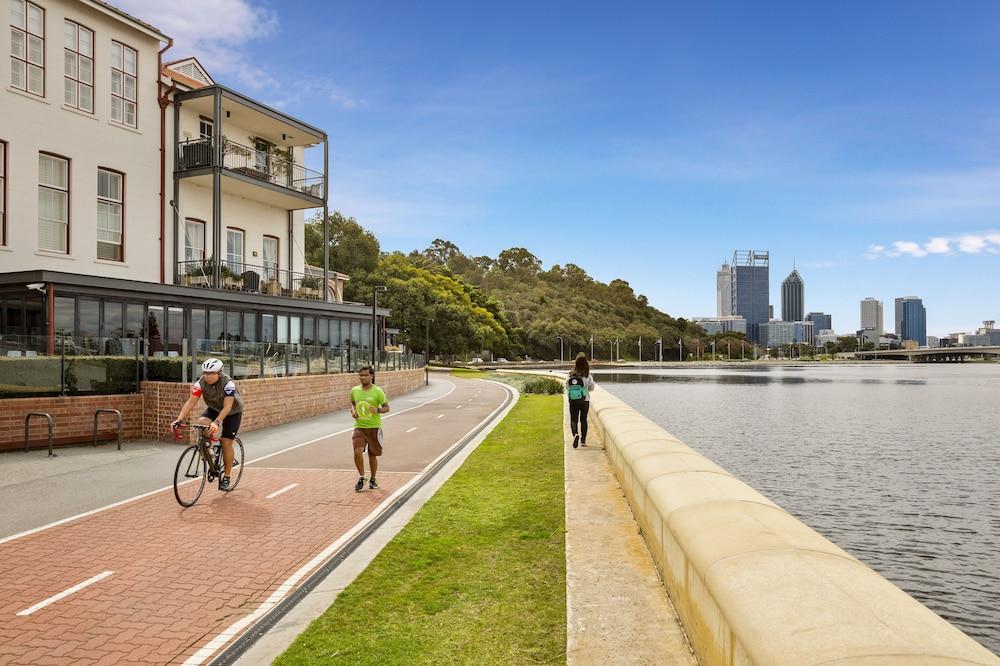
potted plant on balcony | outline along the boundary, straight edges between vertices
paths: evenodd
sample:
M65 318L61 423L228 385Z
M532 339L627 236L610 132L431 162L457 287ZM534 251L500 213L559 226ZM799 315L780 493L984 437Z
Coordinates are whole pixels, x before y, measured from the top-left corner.
M266 295L273 295L278 296L282 295L282 289L280 281L279 281L276 273L271 273L271 274L264 284L263 291Z
M213 268L211 260L198 262L198 261L188 262L187 268L181 276L181 284L185 286L206 287L210 285Z
M299 293L302 298L314 299L318 299L320 294L319 288L320 286L320 280L314 276L306 275L300 279L299 288Z

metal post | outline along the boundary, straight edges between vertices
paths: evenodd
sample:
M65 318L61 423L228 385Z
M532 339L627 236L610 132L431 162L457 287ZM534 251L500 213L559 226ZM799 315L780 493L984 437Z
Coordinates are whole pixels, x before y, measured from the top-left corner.
M323 287L324 301L329 301L329 234L328 205L329 159L329 146L328 137L324 136L323 148L324 152L324 181L323 185L324 195L323 217L322 221L323 229Z
M217 87L214 93L214 103L213 136L212 140L214 161L213 166L213 207L212 211L213 221L213 247L212 286L216 289L221 287L222 231L222 204L221 199L222 177L221 171L223 160L222 129L222 98L221 89Z
M181 359L186 359L182 363L182 382L187 384L188 380L188 363L185 362L188 357L189 348L188 347L188 338L182 338L182 348Z
M679 361L683 363L683 340L679 338Z
M173 197L172 201L173 215L173 238L172 249L173 271L173 284L178 284L179 272L179 257L180 227L179 204L180 178L173 176ZM174 168L176 172L180 148L180 109L181 103L174 101L174 131L173 154Z
M426 351L425 366L425 386L429 384L429 333L430 323L434 320L429 317L426 321L426 326L425 347Z

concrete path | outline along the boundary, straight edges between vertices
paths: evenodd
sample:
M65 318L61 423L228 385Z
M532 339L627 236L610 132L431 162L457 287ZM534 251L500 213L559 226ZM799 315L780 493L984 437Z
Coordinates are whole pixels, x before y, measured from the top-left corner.
M330 423L344 415L315 419L327 435L309 436L299 423L290 442L282 427L247 434L248 463L238 489L225 494L209 486L196 506L183 510L175 503L172 488L144 488L170 479L180 447L118 457L115 464L102 462L113 452L80 449L48 468L28 457L3 459L7 493L19 487L41 506L26 506L27 498L17 498L12 508L18 523L37 530L0 539L0 663L204 663L246 631L336 553L348 538L388 506L399 491L503 403L508 393L498 385L449 378L438 380L409 413L401 413L406 401L389 396L396 416L385 420L386 442L379 490L354 493L349 423L338 433ZM70 500L86 495L85 507L100 499L121 502L78 517L66 514ZM141 480L122 484L145 493L137 497L119 498L109 488L133 477ZM65 522L47 525L30 524L30 514ZM156 466L149 479L139 471ZM47 499L36 486L61 499ZM68 468L62 461L75 459L77 464ZM81 488L59 488L68 483Z
M567 589L567 663L572 666L615 664L646 664L692 666L696 661L622 492L603 450L603 444L592 430L586 446L573 450L567 409L564 409L565 438Z

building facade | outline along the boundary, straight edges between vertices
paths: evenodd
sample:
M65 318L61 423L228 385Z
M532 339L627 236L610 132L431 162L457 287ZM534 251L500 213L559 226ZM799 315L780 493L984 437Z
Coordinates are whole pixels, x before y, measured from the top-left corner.
M717 295L717 310L716 315L719 317L732 316L732 272L729 264L724 262L721 267L717 272L717 283L716 287Z
M735 251L731 267L732 287L732 314L743 317L746 322L748 339L755 342L759 340L759 326L768 322L769 318L769 253L765 251Z
M747 331L746 322L744 318L739 316L732 315L730 316L708 317L696 317L691 320L699 325L710 335L718 333L734 332L746 335Z
M920 298L914 296L895 298L895 332L900 341L914 341L920 346L926 346L926 310Z
M832 330L832 315L820 312L811 312L805 316L805 321L811 321L813 324L815 334L817 335L822 331Z
M151 353L177 355L184 341L228 341L370 347L372 307L343 302L344 275L304 264L304 210L322 210L324 240L327 230L328 137L324 131L216 83L194 57L163 63L170 38L141 20L95 0L9 0L10 29L0 31L0 49L10 61L0 73L0 336L19 336L40 352L52 351L57 339L72 339L77 347L106 354L111 340L146 338ZM308 150L317 169L305 167ZM380 308L375 321L383 321L388 312Z
M812 345L815 337L813 321L803 321L789 322L776 320L762 324L760 328L761 333L760 344L770 348L786 345L802 343Z
M883 310L883 302L874 298L869 297L862 300L860 304L860 323L861 329L874 330L881 334L884 332Z
M797 270L793 269L793 271L786 277L781 286L781 296L782 320L788 322L803 321L805 313L804 300L804 282Z

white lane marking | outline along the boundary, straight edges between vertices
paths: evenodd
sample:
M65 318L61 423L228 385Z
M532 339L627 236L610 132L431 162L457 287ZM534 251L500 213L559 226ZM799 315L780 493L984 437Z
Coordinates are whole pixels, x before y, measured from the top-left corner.
M18 616L27 616L82 589L112 575L113 571L105 571L97 575L44 600L26 609L15 614Z
M173 489L173 485L170 485L78 514L62 519L0 539L0 545L42 531L80 519L113 508ZM246 466L286 452L353 430L353 426L342 430L309 440L247 462ZM451 384L451 389L442 395L424 402L412 407L388 414L383 415L383 419L390 418L419 408L448 396L457 388L455 384L446 380L441 380Z
M458 405L454 408L458 409L461 409L463 405Z
M417 430L417 427L413 427L405 431L407 433L413 432L413 431Z
M421 472L390 496L364 519L318 554L279 586L275 590L256 610L232 624L206 644L184 662L183 666L198 666L223 647L244 630L269 612L311 571L319 566L335 553L347 542L384 512L398 497L408 491L409 487L418 482L420 477L446 456L478 428L481 423L490 421L504 409L502 403L488 416L477 424L424 468ZM512 402L516 403L518 396L513 390L501 385L513 398Z
M293 483L289 485L277 491L276 491L265 497L265 499L271 499L277 496L298 486L298 483Z
M436 418L436 419L440 419L443 418L444 414L439 414Z

